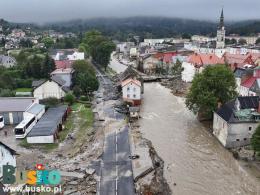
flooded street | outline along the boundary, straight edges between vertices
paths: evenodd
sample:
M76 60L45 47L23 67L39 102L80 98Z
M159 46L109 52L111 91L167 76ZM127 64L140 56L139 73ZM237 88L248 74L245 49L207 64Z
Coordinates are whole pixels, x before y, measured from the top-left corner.
M144 137L151 140L158 154L165 161L165 176L172 190L173 194L188 195L214 194L219 195L244 194L260 194L260 183L254 178L250 176L240 167L238 162L234 159L231 153L224 149L216 139L197 121L195 116L185 108L184 99L172 95L169 90L156 83L145 84L145 91L141 113L140 126L141 131Z

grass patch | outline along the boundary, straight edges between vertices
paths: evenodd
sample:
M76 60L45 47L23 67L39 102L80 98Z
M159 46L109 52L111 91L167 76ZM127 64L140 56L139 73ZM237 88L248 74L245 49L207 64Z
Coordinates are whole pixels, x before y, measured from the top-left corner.
M88 140L89 134L93 132L94 114L91 108L85 105L83 106L82 106L80 111L81 112L77 113L79 118L78 124L75 125L79 125L79 128L75 136L76 140L74 144L72 154L76 154L84 143Z
M45 151L48 152L52 151L52 150L57 148L58 147L58 143L42 144L32 144L28 143L26 139L23 139L20 143L19 145L27 149L40 149Z
M32 92L32 89L30 88L18 88L17 87L16 92Z

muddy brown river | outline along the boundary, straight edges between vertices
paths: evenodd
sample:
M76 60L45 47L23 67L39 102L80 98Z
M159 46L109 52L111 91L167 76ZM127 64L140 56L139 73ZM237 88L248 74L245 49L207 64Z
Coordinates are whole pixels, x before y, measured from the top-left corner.
M244 195L251 194L260 194L260 183L252 176L247 173L233 157L207 130L204 126L197 121L193 113L186 109L183 98L177 97L171 94L169 90L157 83L145 84L145 91L141 113L142 119L140 119L140 127L144 137L151 140L158 154L165 161L165 176L172 190L173 194L182 195L200 195L204 194L221 195L227 195L240 194Z

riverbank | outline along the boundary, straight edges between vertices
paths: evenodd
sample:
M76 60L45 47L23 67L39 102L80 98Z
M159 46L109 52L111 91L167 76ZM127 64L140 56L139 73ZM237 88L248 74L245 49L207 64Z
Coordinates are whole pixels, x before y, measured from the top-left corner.
M258 180L245 172L244 170L234 158L232 154L222 146L208 130L205 126L198 122L196 116L185 107L185 98L173 96L170 90L157 83L145 84L145 91L143 103L141 111L141 118L139 121L140 130L144 138L150 140L158 154L165 161L164 171L165 177L170 187L173 194L256 194L260 192Z
M239 161L244 168L260 181L260 157L255 157L257 158L253 159L253 153L254 153L250 146L247 146L239 148L230 150L229 150L238 161L239 159ZM168 89L170 89L173 95L176 96L185 98L188 93L191 84L183 82L181 82L181 90L177 91L176 90L176 89L173 82L168 80L166 80L161 82L161 85L167 88ZM210 122L210 124L208 124L209 122L208 121L206 125L209 126L209 129L212 128L212 122ZM212 133L212 131L209 132Z

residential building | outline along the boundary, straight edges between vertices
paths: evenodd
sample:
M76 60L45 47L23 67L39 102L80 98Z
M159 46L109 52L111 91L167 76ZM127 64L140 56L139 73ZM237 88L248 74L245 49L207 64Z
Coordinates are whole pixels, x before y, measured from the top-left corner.
M229 66L233 71L237 68L244 68L249 65L254 66L255 66L254 62L251 55L235 54L233 54L226 52L223 56L222 58L227 65L229 65Z
M78 52L76 51L72 54L67 56L67 59L71 61L82 60L86 59L85 58L85 56L84 52Z
M17 64L15 58L14 58L10 56L0 55L0 66L4 66L5 68L9 68L15 66Z
M214 113L213 126L213 133L223 146L227 148L232 148L241 147L250 144L250 140L258 125L260 120L260 115L259 96L246 96L244 97L240 97L227 103L222 106Z
M196 53L187 57L186 62L185 60L182 64L182 66L184 69L182 73L182 80L186 82L191 82L193 79L196 73L198 73L202 72L205 67L211 65L223 64L223 60L215 55L216 54L200 54Z
M24 113L35 104L38 104L39 102L40 101L36 98L30 97L2 97L4 98L0 98L0 115L4 117L5 126L6 125L15 125L20 123L24 118Z
M64 79L65 83L64 86L68 87L69 88L71 87L72 83L72 79L74 71L74 69L70 68L64 68L66 69L60 68L62 69L58 69L54 70L51 74L51 77L60 77L63 81Z
M3 175L3 165L10 165L14 167L16 167L16 155L18 155L17 152L2 142L0 140L0 181Z
M35 81L31 84L34 89L33 93L34 97L39 99L40 100L53 97L58 99L62 99L69 90L69 88L65 86L66 82L67 81L65 81L59 77L55 76L54 76L49 80L43 80Z
M136 105L140 105L141 103L141 89L142 87L141 82L135 79L130 78L126 80L125 80L121 83L123 96L123 100L126 102L128 102L135 106Z

